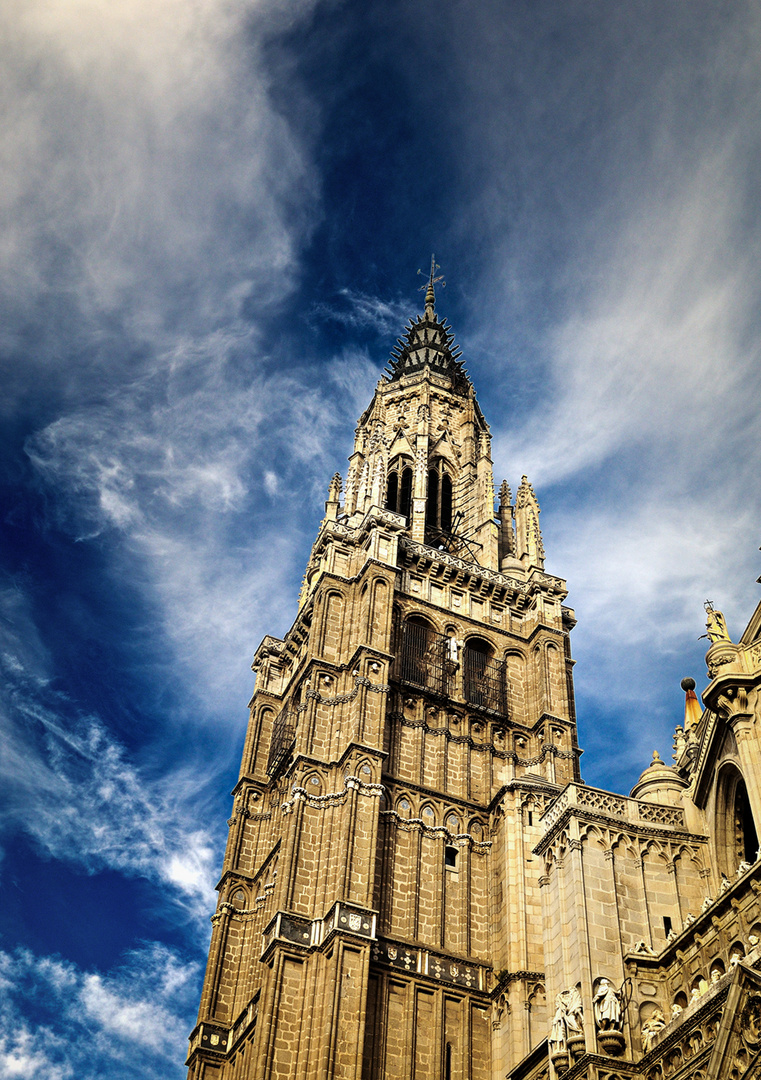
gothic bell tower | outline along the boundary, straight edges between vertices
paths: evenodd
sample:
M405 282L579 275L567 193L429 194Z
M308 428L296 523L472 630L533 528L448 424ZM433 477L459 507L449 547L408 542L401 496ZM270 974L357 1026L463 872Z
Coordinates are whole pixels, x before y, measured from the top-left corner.
M359 424L345 484L337 474L330 483L325 512L305 573L296 621L282 640L267 636L255 654L256 687L234 803L198 1023L191 1037L188 1063L192 1080L429 1078L433 1080L496 1080L547 1035L538 859L531 852L542 837L539 815L564 784L579 779L569 640L574 614L564 606L565 582L545 572L537 499L525 476L514 500L503 482L496 512L489 431L448 324L436 315L433 267L421 316L409 322Z

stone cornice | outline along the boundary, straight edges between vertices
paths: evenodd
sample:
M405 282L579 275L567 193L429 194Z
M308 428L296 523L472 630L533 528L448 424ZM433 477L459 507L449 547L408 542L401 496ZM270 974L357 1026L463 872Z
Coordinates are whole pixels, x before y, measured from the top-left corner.
M532 571L526 580L521 580L481 566L477 563L472 563L451 554L412 540L406 536L400 536L399 541L400 554L409 562L416 559L420 562L427 562L432 566L444 567L467 576L473 580L502 590L514 598L523 597L527 599L539 592L548 592L563 599L567 596L567 588L563 580L537 570Z

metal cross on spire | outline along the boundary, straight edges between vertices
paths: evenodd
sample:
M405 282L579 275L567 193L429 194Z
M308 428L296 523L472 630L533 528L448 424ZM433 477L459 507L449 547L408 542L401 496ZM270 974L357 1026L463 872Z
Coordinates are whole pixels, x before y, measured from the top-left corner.
M435 262L435 257L432 253L430 274L428 282L420 287L421 291L426 288L426 296L425 301L426 307L430 306L433 307L435 302L435 295L434 288L435 284L442 282L442 287L447 286L443 275L436 276L436 272L441 266ZM417 273L420 275L424 272L419 269Z

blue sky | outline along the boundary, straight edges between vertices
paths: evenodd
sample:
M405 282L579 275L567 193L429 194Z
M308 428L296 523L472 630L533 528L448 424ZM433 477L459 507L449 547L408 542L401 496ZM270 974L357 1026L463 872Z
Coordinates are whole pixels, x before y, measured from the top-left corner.
M2 560L0 564L0 792L0 1078L181 1078L186 1035L192 1027L252 681L249 663L261 636L287 630L331 474L344 471L356 423L404 321L422 307L416 272L435 252L447 279L436 306L452 322L494 437L495 478L516 485L526 471L540 497L548 569L567 578L579 624L573 635L583 774L587 782L627 792L656 747L668 761L686 674L705 684L702 600L712 598L738 636L758 599L761 481L759 326L761 11L756 3L406 0L163 0L17 0L1 7L0 296Z

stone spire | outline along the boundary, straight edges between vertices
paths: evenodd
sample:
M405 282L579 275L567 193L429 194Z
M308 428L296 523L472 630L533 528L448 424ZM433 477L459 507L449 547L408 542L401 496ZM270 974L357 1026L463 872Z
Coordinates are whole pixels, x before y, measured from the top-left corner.
M703 711L699 703L695 690L696 685L694 679L690 678L684 678L681 682L681 687L685 692L685 710L684 731L687 732L693 731L698 725L702 717Z
M327 500L325 506L326 518L330 520L336 520L340 505L340 497L342 489L342 480L340 475L337 471L332 478L329 487Z
M532 486L524 474L517 493L515 513L516 533L516 555L527 566L543 569L545 554L539 524L540 507Z
M499 490L499 505L497 515L499 523L499 558L501 567L502 559L516 556L516 545L514 525L514 510L512 504L512 494L507 481L503 480Z
M449 375L454 389L465 395L470 391L471 384L463 363L460 359L460 347L455 344L454 335L446 319L439 319L435 311L435 284L443 280L442 275L436 276L438 266L432 256L431 270L426 289L424 314L415 320L410 320L405 329L405 337L397 339L397 345L392 349L387 374L391 382L400 379L403 375L416 373L428 365L433 373Z
M443 281L443 275L436 276L436 270L440 268L435 261L435 256L432 253L430 275L426 290L425 305L426 315L429 311L432 317L434 313L435 303L435 291L434 287L439 281Z

